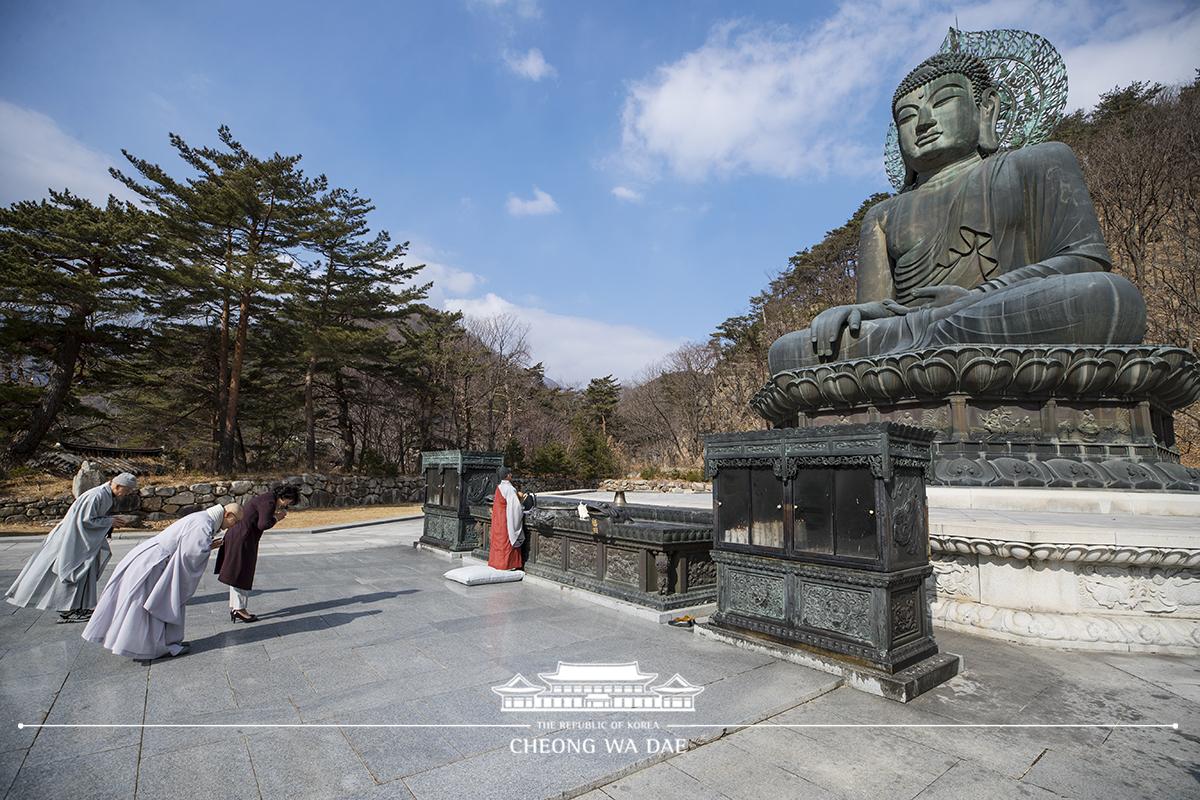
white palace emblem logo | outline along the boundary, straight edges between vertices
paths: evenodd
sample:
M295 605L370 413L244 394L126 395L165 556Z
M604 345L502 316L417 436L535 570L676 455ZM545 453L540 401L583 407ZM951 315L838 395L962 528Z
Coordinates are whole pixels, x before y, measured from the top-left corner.
M559 663L555 672L538 674L544 685L533 684L519 673L504 685L492 687L492 691L502 697L502 711L564 711L618 710L637 711L694 711L694 700L705 688L690 684L677 673L658 686L650 686L658 677L657 673L642 673L637 661L626 663Z

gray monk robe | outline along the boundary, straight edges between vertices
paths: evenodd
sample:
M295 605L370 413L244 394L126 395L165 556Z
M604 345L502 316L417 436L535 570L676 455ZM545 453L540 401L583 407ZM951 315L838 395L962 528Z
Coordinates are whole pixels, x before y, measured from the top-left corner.
M1144 334L1145 306L1137 289L1125 278L1109 273L1111 260L1076 159L1069 148L1056 142L996 154L962 171L929 182L877 203L865 216L860 237L857 303L894 300L911 311L863 322L858 336L844 329L831 361L955 344L1137 344ZM768 357L771 373L818 364L808 329L784 335L773 344ZM915 293L918 289L952 285L971 292L939 308Z
M222 506L215 506L180 519L132 551L120 562L106 586L93 615L82 635L86 640L100 644L117 655L146 660L181 653L184 628L185 606L197 588L208 561L212 539L220 528L224 513Z
M111 485L107 482L81 494L70 507L63 519L46 538L41 547L28 561L6 594L7 601L14 605L62 612L95 607L97 598L97 582L112 553L106 539L114 524L110 514L114 501Z

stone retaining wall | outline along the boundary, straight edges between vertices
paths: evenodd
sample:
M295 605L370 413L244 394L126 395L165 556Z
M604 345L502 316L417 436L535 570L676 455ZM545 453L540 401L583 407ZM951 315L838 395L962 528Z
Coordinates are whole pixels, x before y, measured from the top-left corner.
M193 484L169 485L148 484L140 488L138 497L118 502L117 513L141 514L150 520L170 519L217 503L246 502L254 496L283 483L297 485L302 497L300 507L345 507L384 504L421 503L425 484L420 477L379 478L355 476L305 474L266 480L217 480ZM69 493L29 500L0 499L0 522L12 524L58 521L65 514L73 499Z
M675 493L697 493L710 492L712 488L711 483L701 482L695 482L663 478L657 479L624 478L620 479L607 479L600 482L598 491L654 492Z

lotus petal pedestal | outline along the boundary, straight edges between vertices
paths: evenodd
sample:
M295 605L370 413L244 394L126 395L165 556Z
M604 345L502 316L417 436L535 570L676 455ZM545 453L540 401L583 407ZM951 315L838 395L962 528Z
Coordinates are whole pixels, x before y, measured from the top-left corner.
M1195 354L1183 348L1156 346L1044 346L1032 347L959 345L831 363L777 373L751 401L752 408L778 428L888 421L919 425L936 430L933 483L941 485L1096 488L1200 492L1200 470L1181 466L1175 444L1172 413L1200 399L1200 371Z

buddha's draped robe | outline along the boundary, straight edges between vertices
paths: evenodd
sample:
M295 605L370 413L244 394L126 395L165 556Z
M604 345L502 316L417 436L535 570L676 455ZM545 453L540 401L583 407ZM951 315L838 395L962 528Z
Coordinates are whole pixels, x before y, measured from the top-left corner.
M222 506L214 507L185 516L133 550L120 562L104 589L94 613L82 635L86 640L100 644L120 656L148 660L181 652L186 604L196 590L207 564L213 536L220 528L224 513Z
M506 480L499 483L494 496L491 514L491 523L488 565L496 569L503 570L520 569L523 563L520 548L524 538L523 523L523 508L517 492L510 482Z
M1068 146L1048 143L992 156L945 180L934 179L875 205L865 216L860 241L858 303L892 299L913 309L907 314L865 321L857 337L844 329L833 360L915 350L946 344L1134 344L1140 342L1145 328L1145 306L1137 289L1126 279L1108 272L1112 263L1077 161ZM769 358L772 373L818 363L807 329L785 335L772 346ZM919 288L951 285L974 291L946 306L934 307L913 293Z
M7 602L17 606L62 611L94 608L97 598L97 582L112 554L106 538L113 526L111 512L115 497L108 482L82 493L73 503L60 523L53 529L37 552L31 557L6 593Z

